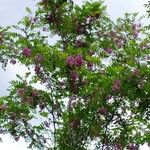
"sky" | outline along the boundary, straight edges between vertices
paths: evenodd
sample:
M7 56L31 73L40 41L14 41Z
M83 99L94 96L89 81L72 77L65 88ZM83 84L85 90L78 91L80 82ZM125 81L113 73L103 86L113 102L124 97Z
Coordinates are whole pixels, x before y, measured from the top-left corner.
M35 4L37 0L0 0L0 26L5 26L15 24L24 16L26 15L26 7L29 7L33 9L31 10L35 10ZM139 12L141 16L142 15L145 13L145 10L143 5L149 1L147 0L105 0L105 4L107 5L107 11L110 16L113 20L121 16L126 12ZM25 68L24 68L20 65L16 65L14 66L10 65L7 67L7 71L0 70L0 96L8 94L7 93L6 89L9 87L9 82L14 79L15 79L15 75L16 73L21 74L25 72ZM3 136L4 139L3 144L0 144L0 150L4 150L3 149L7 150L11 149L12 150L30 150L26 148L27 146L27 144L21 138L20 142L14 143L9 136ZM147 146L145 145L143 148L142 146L140 150L148 150ZM73 0L77 3L80 4L83 2L80 0Z

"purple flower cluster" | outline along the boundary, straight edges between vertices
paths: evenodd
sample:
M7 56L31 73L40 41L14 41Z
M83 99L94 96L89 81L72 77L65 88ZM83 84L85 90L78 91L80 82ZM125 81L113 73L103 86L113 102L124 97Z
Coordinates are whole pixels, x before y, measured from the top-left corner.
M81 67L83 63L83 59L81 55L77 55L75 58L75 64L77 67Z
M37 54L35 57L35 61L38 63L39 63L43 62L44 58L41 54Z
M122 48L124 44L124 41L120 39L115 41L118 48Z
M79 77L78 73L74 72L76 71L71 71L70 74L71 79L74 81L76 81L78 78Z
M30 17L30 20L31 24L35 24L37 22L37 18L35 17Z
M133 24L132 27L134 37L137 38L140 31L141 25L141 23L137 24Z
M93 63L92 62L88 62L87 65L88 69L91 70L92 70L93 66Z
M8 107L6 103L1 105L0 106L0 110L6 110Z
M33 92L32 90L32 95L33 97L37 97L38 95L38 93L35 89Z
M16 60L15 59L11 59L10 62L10 63L14 65L15 63L16 65Z
M106 108L104 107L102 107L98 109L98 113L100 113L102 115L107 115L108 112Z
M114 91L119 91L121 87L121 81L119 80L115 80L113 84L112 89Z
M133 72L134 77L135 76L139 76L140 75L140 71L138 69L134 69Z
M39 74L41 69L42 68L38 65L35 65L35 66L34 70L36 74Z
M66 60L66 61L68 65L68 66L72 67L75 63L75 58L72 56L68 56Z
M20 96L23 96L25 93L25 89L24 88L20 88L17 90L17 94Z
M50 25L54 20L54 14L53 13L49 13L46 18L47 21Z
M81 24L77 24L76 30L77 34L80 34L78 35L82 34L81 35L87 33L86 32L86 27L85 29L86 26Z
M75 129L79 127L81 123L79 119L77 118L73 120L72 119L72 123L71 121L70 127Z
M127 147L128 150L138 150L138 146L132 143L130 143Z
M80 47L84 47L85 46L85 42L81 39L78 39L75 44L77 48Z
M22 52L23 56L28 57L32 56L31 55L31 49L27 48L23 48Z
M43 27L43 31L47 32L48 31L48 27Z
M20 137L19 136L15 136L14 139L16 142L19 141Z
M106 48L104 49L107 53L111 54L112 53L112 49L110 48Z
M83 58L82 55L77 55L76 57L72 56L68 56L68 59L67 57L66 61L68 65L68 66L72 67L73 66L81 67L82 66L84 61L83 62Z
M44 121L43 125L44 123L45 127L49 128L50 127L50 123L46 121Z
M114 148L114 150L122 150L122 146L120 144L116 144Z

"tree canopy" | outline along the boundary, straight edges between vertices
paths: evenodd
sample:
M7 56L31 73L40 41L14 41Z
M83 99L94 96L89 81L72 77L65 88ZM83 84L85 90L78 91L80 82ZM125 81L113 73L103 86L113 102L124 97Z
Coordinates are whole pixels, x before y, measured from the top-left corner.
M130 14L126 13L123 18L118 18L115 22L111 20L106 11L107 6L104 6L103 1L86 1L80 6L76 4L71 0L43 0L37 3L37 9L34 13L30 8L26 8L28 15L23 18L18 24L6 27L0 27L0 61L4 70L9 62L13 65L17 63L24 65L29 69L24 76L17 75L17 80L12 81L9 89L9 94L0 98L0 134L10 134L17 142L21 136L29 143L29 148L41 150L86 150L90 149L99 150L121 150L125 149L132 150L138 150L140 145L150 142L150 41L150 37L149 26L141 24L142 17L139 18L137 13ZM36 85L43 85L44 88L39 89ZM53 38L55 41L53 44L49 41ZM149 4L145 6L149 9Z

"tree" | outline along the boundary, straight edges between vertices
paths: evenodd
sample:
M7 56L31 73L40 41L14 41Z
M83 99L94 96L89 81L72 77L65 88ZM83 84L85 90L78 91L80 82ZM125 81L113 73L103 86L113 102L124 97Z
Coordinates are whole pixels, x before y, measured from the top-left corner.
M81 6L76 5L72 0L67 1L59 0L43 0L37 3L37 9L34 14L28 7L27 10L29 15L24 17L18 24L7 27L0 27L0 52L2 67L5 68L9 62L14 65L19 62L29 68L24 77L17 74L18 80L12 81L8 96L0 97L0 126L2 134L11 134L17 142L21 136L29 143L29 147L35 149L77 150L87 150L93 144L94 149L107 150L120 150L124 149L135 150L142 144L148 143L150 139L150 70L149 65L150 61L149 40L150 35L148 26L141 25L140 21L137 18L138 13L130 14L126 13L124 18L118 18L115 24L106 13L106 6L104 6L102 1L87 1ZM53 37L57 37L58 40L53 44L48 41ZM35 86L37 83L45 86L47 89L40 89Z

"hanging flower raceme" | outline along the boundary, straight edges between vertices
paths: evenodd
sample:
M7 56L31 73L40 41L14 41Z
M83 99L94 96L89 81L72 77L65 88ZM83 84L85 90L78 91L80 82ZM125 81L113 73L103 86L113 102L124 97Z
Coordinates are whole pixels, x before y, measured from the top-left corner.
M44 58L43 55L39 54L38 53L35 57L35 62L38 63L39 63L43 62Z
M121 81L119 80L115 80L113 84L112 89L114 91L119 91L121 87Z
M74 129L79 128L79 127L81 123L79 118L77 118L71 121L73 122L70 123L70 127Z
M132 143L130 143L127 147L128 150L138 150L138 146Z
M66 60L67 65L70 67L77 66L77 67L81 67L83 65L84 61L82 55L78 54L80 55L75 56L77 57L72 56L68 56Z
M105 116L105 114L106 116L108 112L106 108L104 107L102 107L98 109L98 113L100 113L100 114Z
M35 17L30 17L30 21L32 25L33 24L37 23L37 18Z
M111 54L112 53L112 49L110 48L106 48L104 49L107 53Z
M81 67L83 63L83 59L81 55L77 55L75 58L75 64L77 67Z
M134 69L133 72L132 72L134 76L139 76L140 75L140 71L138 69Z
M87 64L87 68L90 70L92 70L93 66L93 63L92 62L88 62Z
M137 24L133 24L132 27L134 37L137 38L139 34L141 26L141 23Z
M11 59L10 62L11 64L15 65L16 64L16 60L15 59Z
M39 65L35 65L35 66L34 70L36 74L39 74L41 70L41 66Z
M31 55L31 49L27 48L23 48L22 53L22 55L26 57L30 57Z
M17 90L17 94L20 96L24 96L25 94L25 89L24 88L20 88Z
M0 105L0 110L6 110L8 107L6 103Z
M76 81L78 79L79 75L79 74L74 71L72 71L71 70L70 75L71 80Z
M71 67L75 64L75 58L72 56L68 56L66 60L67 65Z

